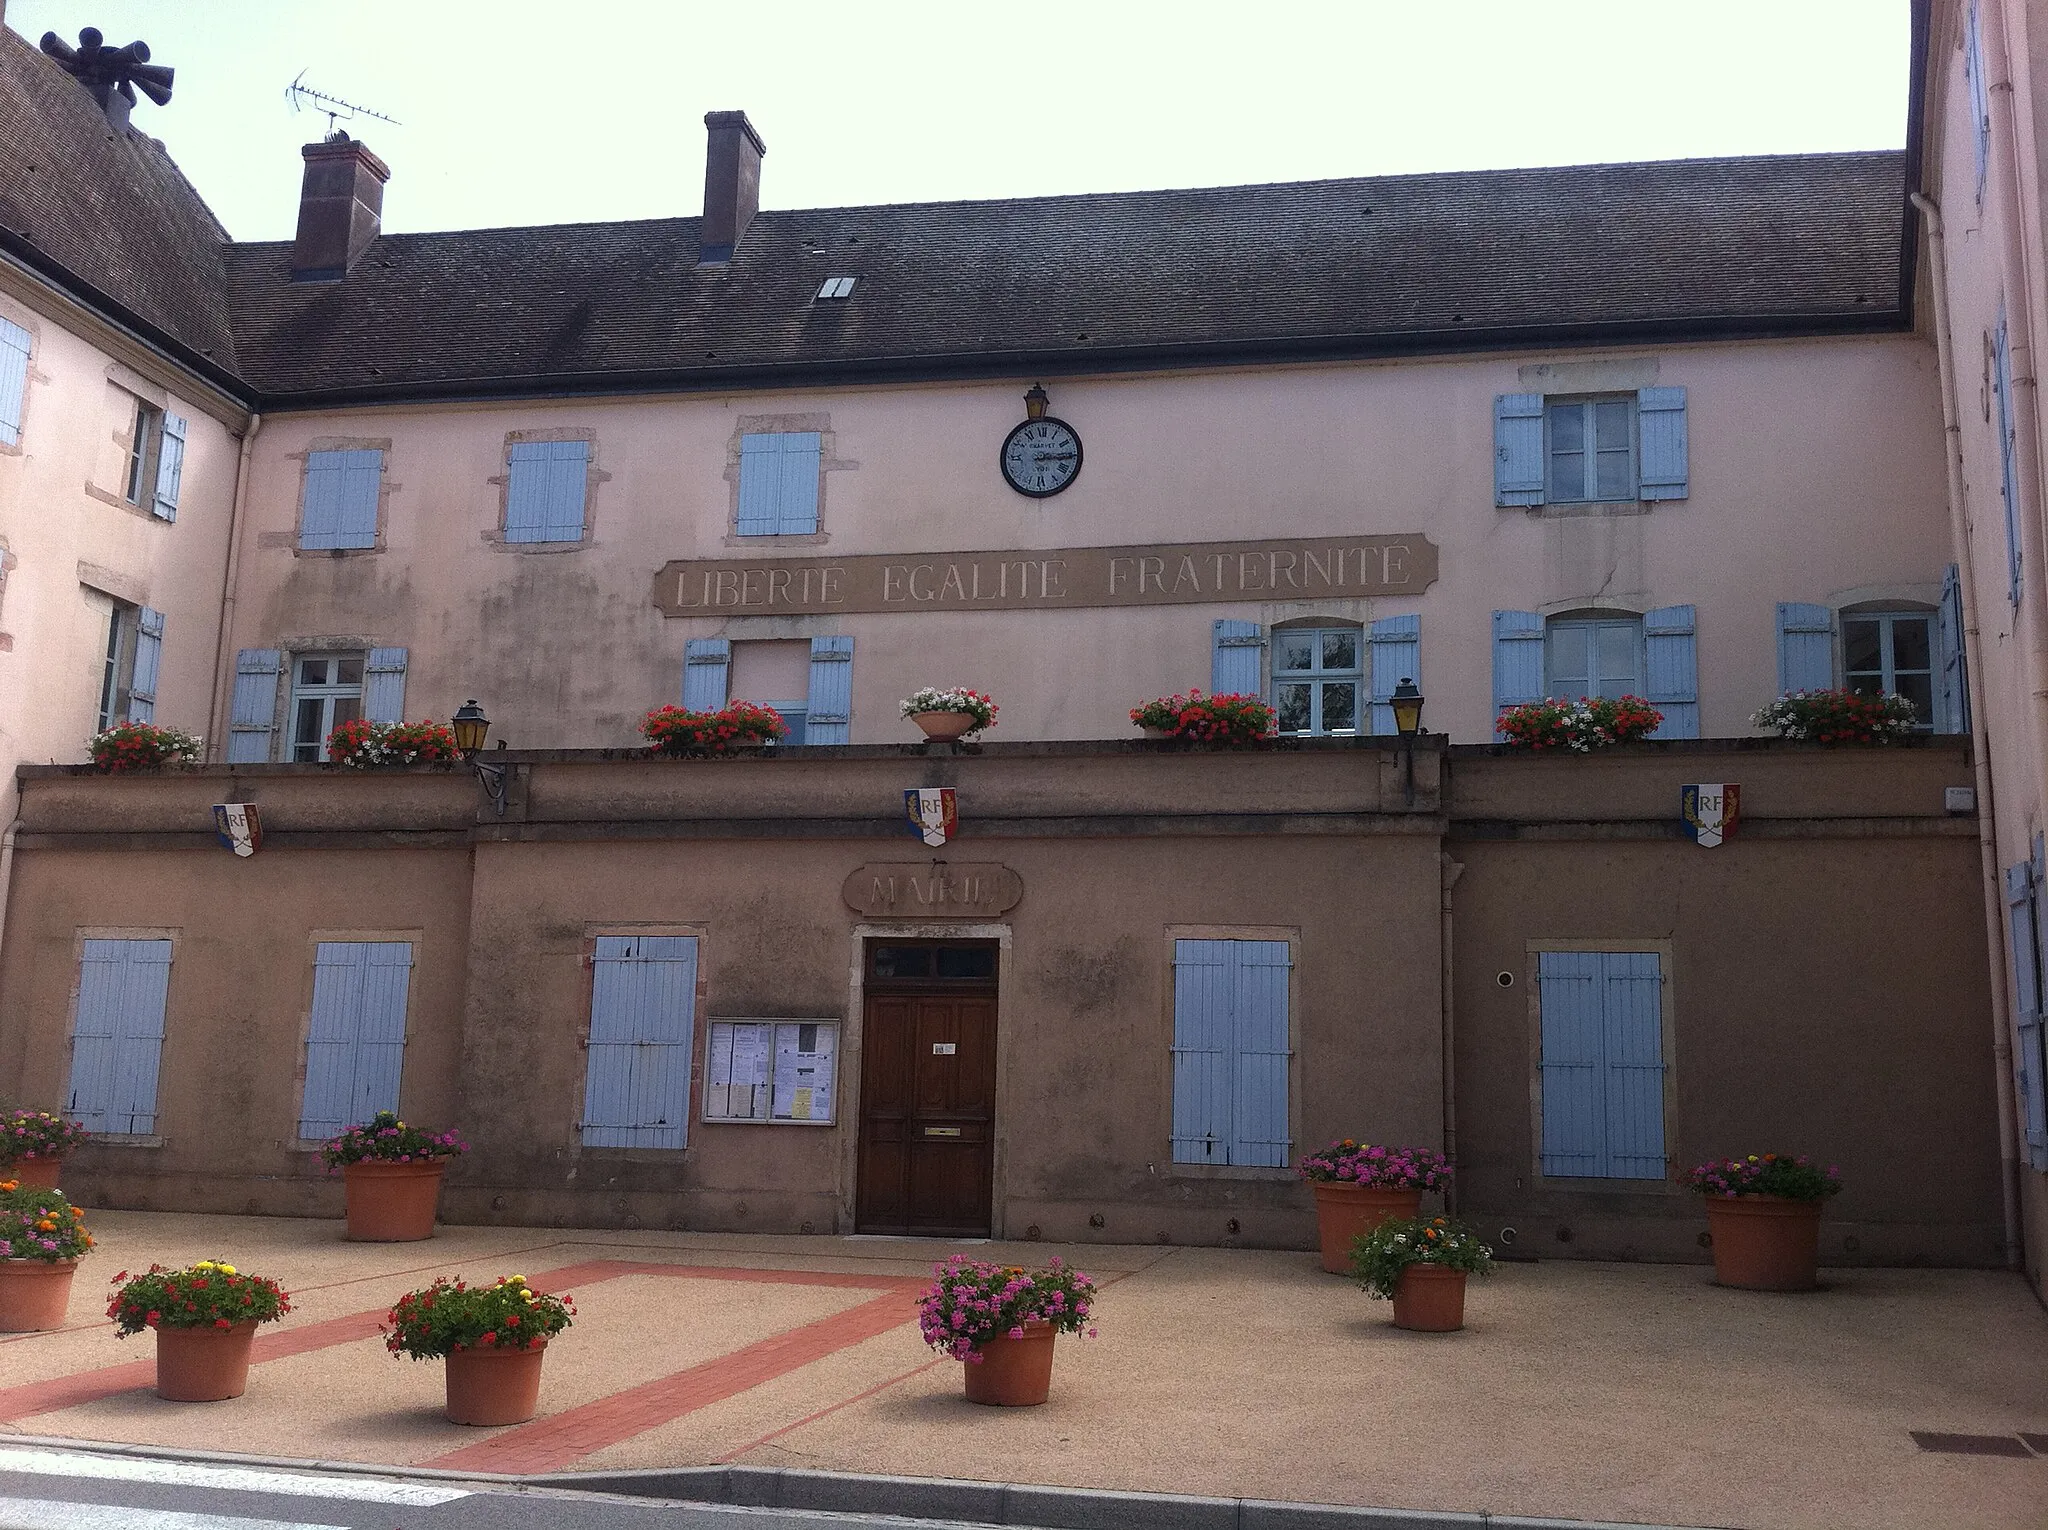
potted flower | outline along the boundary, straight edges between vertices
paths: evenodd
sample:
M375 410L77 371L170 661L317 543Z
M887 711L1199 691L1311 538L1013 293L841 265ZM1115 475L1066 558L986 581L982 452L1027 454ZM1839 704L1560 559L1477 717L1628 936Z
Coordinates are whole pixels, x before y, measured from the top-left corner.
M534 1290L520 1274L501 1277L492 1285L478 1288L445 1276L400 1298L388 1314L383 1329L388 1350L418 1360L445 1358L445 1416L457 1424L493 1426L523 1423L535 1416L545 1350L550 1339L573 1323L574 1307L571 1298Z
M1491 1274L1492 1250L1466 1226L1443 1217L1388 1220L1353 1243L1350 1271L1371 1297L1392 1299L1394 1326L1425 1332L1452 1332L1463 1327L1465 1290L1469 1274Z
M787 735L787 722L772 708L749 701L732 701L715 711L699 711L669 704L646 713L639 728L655 756L671 758L727 754L739 749L765 746Z
M1819 1221L1824 1201L1843 1188L1836 1167L1818 1168L1807 1157L1767 1153L1704 1163L1690 1173L1687 1184L1705 1197L1716 1278L1718 1284L1752 1290L1811 1290L1817 1285Z
M103 773L125 773L166 766L196 765L201 758L202 742L197 736L180 729L143 722L126 722L96 733L89 742L89 756L94 768Z
M1920 719L1913 701L1893 692L1870 697L1839 688L1791 691L1752 714L1752 726L1773 731L1784 739L1829 744L1881 744L1908 737L1917 731Z
M1506 744L1533 751L1564 749L1581 753L1644 740L1664 723L1664 715L1641 697L1626 695L1616 698L1550 699L1504 708L1496 719L1496 730Z
M417 764L452 764L462 757L452 730L446 724L430 721L383 723L357 718L343 722L328 735L325 746L329 762L359 769L406 766Z
M344 1179L348 1239L354 1241L415 1241L432 1237L439 1189L448 1158L467 1152L468 1146L454 1130L434 1134L406 1124L390 1111L381 1111L369 1123L351 1126L320 1149L331 1173L339 1171Z
M1303 1157L1297 1165L1298 1176L1309 1182L1315 1198L1322 1269L1340 1275L1349 1269L1354 1239L1372 1232L1383 1220L1418 1217L1423 1191L1447 1189L1453 1176L1450 1161L1441 1153L1429 1148L1377 1146L1344 1139Z
M1097 1333L1089 1321L1096 1289L1091 1279L1054 1256L1044 1270L1029 1273L1020 1267L1005 1267L957 1254L934 1268L935 1282L920 1295L919 1326L927 1345L963 1363L964 1395L969 1402L1010 1407L1040 1405L1048 1399L1056 1334L1085 1330L1091 1339Z
M52 1112L19 1110L0 1120L0 1176L29 1187L56 1188L62 1159L91 1136L83 1125Z
M1278 714L1258 696L1233 693L1204 695L1198 688L1184 695L1157 698L1131 710L1129 716L1149 737L1177 739L1192 743L1242 747L1256 744L1274 736Z
M0 1332L28 1332L62 1328L76 1264L95 1243L84 1227L84 1213L53 1188L25 1185L12 1178L0 1179Z
M900 702L900 714L913 720L929 740L948 742L969 738L994 724L998 707L988 695L969 689L924 687Z
M224 1261L202 1260L185 1269L170 1269L154 1264L143 1274L131 1276L125 1270L113 1277L117 1288L107 1311L121 1339L151 1328L157 1335L157 1395L171 1401L205 1402L231 1399L245 1393L254 1332L260 1323L275 1320L292 1309L288 1294L272 1279L243 1273Z

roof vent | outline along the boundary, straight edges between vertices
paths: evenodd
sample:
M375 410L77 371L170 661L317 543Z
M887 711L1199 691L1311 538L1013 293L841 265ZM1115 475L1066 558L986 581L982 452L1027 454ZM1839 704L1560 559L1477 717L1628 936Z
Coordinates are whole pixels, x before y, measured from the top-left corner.
M708 139L703 213L700 225L699 265L727 264L758 210L760 170L766 147L742 111L714 111L705 115Z
M57 65L85 86L111 122L124 127L136 102L137 87L157 105L167 105L173 93L174 69L150 64L151 53L146 43L139 40L120 48L106 48L102 32L89 26L81 30L76 50L61 40L54 31L44 33L39 46Z

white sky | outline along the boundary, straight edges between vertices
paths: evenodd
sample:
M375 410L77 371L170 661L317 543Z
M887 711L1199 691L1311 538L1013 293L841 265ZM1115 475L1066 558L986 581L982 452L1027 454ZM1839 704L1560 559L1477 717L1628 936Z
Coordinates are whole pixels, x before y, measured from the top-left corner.
M668 0L3 0L7 25L33 39L96 24L113 44L142 38L178 75L170 107L138 106L136 123L161 138L237 239L291 238L300 176L297 145L323 136L326 117L291 114L283 94L293 77L401 120L345 124L393 166L384 223L390 231L694 215L701 205L705 110L744 108L768 145L762 205L787 208L1242 183L1482 167L1901 146L1907 86L1908 0L1280 0L1262 5L1161 0Z

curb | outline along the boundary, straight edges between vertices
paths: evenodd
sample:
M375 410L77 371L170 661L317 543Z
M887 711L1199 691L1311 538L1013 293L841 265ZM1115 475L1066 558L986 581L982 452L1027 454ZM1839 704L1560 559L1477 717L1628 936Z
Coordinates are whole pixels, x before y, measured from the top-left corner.
M42 1448L76 1453L465 1484L507 1492L553 1491L694 1503L939 1520L1031 1530L1721 1530L1715 1527L1582 1520L1113 1491L962 1480L734 1466L521 1475L271 1456L0 1432L0 1446Z

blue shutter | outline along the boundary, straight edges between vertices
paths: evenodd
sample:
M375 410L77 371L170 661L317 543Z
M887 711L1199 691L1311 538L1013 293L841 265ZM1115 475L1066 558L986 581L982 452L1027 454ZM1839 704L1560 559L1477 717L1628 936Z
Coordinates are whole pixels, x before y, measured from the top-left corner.
M844 744L850 741L851 675L854 640L851 636L825 636L812 639L803 741L808 744Z
M257 763L271 760L279 678L284 663L281 651L271 649L245 649L238 651L231 703L227 760L231 763Z
M583 539L590 445L583 440L515 443L509 453L505 540L516 543L574 542Z
M1604 1166L1601 1173L1616 1178L1659 1179L1666 1178L1660 961L1656 953L1602 953L1601 957L1605 1079Z
M1544 502L1544 397L1539 394L1503 394L1495 397L1494 430L1496 461L1496 504L1500 506L1541 506Z
M1975 199L1980 208L1983 202L1990 154L1990 134L1988 88L1985 73L1981 22L1977 0L1971 0L1966 19L1965 65L1972 122L1975 162Z
M1655 953L1547 952L1538 955L1542 1089L1542 1172L1548 1177L1665 1178L1660 960Z
M1664 713L1664 721L1652 736L1662 739L1695 739L1700 737L1694 606L1680 605L1648 611L1643 618L1647 675L1645 698Z
M314 994L308 1040L306 1084L298 1135L304 1139L327 1138L384 1110L398 1111L412 948L409 942L320 942L316 950Z
M606 937L598 937L593 962L593 992L581 1137L584 1146L681 1148L686 1144L696 975L696 940L690 937Z
M1233 1072L1230 1161L1234 1165L1282 1167L1288 1163L1291 1141L1288 1130L1288 1003L1289 949L1286 941L1234 940L1228 942L1233 960L1232 1002Z
M1394 689L1404 678L1420 686L1419 647L1419 616L1410 615L1380 619L1371 624L1368 636L1371 659L1370 681L1372 702L1370 732L1377 735L1391 735L1397 732L1390 702Z
M2015 424L2009 339L2005 314L2002 304L1994 337L1994 389L2001 461L2001 483L2008 554L2009 601L2016 608L2020 602L2023 564L2016 455Z
M818 530L818 487L822 438L819 432L782 432L743 435L741 447L739 512L737 530L739 535L806 534Z
M144 606L139 610L128 713L128 720L135 722L153 722L165 621L163 613Z
M2038 910L2039 880L2032 862L2019 862L2005 868L2005 887L2009 918L2009 953L2014 974L2016 1045L2014 1057L2015 1079L2024 1114L2023 1129L2033 1167L2048 1168L2048 1098L2044 1098L2044 1065L2048 1065L2043 1049L2042 977Z
M409 651L402 647L380 647L369 649L365 670L364 717L375 723L397 723L404 721L406 672Z
M1833 618L1829 607L1810 603L1780 602L1776 608L1778 643L1778 694L1833 688L1834 681Z
M1497 610L1492 613L1493 681L1493 703L1496 719L1503 709L1545 698L1544 660L1545 620L1536 612Z
M1689 495L1689 460L1685 389L1681 387L1655 387L1638 389L1637 400L1640 449L1639 498L1645 501L1683 499Z
M181 488L183 462L189 425L185 417L166 411L162 418L157 477L151 509L156 517L169 521L176 520Z
M300 544L303 550L374 547L383 463L382 450L312 451L307 457Z
M74 1021L71 1078L65 1111L97 1133L148 1135L155 1130L157 1079L172 951L170 940L88 940L83 943L77 1006Z
M1230 619L1217 619L1212 625L1212 665L1211 692L1216 695L1239 694L1257 696L1261 694L1261 652L1266 640L1262 627L1256 623Z
M0 445L19 445L24 415L30 341L27 331L4 319L0 319Z
M1958 565L1952 564L1946 568L1939 612L1940 665L1939 710L1935 723L1936 731L1947 733L1967 733L1971 731L1967 656L1965 650L1965 625Z
M1180 939L1175 942L1174 975L1173 1099L1172 1160L1177 1163L1228 1164L1233 1140L1232 1035L1233 966L1229 941Z
M727 700L728 670L730 659L730 641L724 638L688 639L686 646L681 705L695 711L715 711L724 706Z

